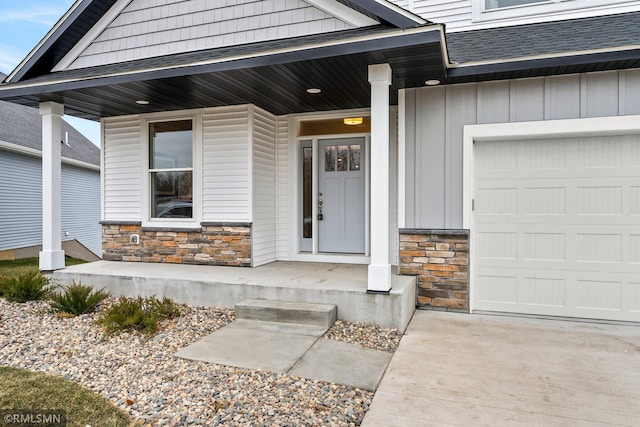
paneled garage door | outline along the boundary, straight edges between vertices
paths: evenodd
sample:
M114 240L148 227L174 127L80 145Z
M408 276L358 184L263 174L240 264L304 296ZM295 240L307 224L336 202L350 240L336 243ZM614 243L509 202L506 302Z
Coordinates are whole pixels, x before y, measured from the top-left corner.
M472 232L473 261L472 302L474 310L507 312L629 321L640 321L640 135L583 138L505 141L483 141L474 143L474 206Z

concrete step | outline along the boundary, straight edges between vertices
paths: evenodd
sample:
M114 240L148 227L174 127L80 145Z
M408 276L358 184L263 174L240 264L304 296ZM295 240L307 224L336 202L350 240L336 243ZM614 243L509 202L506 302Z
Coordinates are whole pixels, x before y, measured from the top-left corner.
M235 305L235 314L237 319L243 319L294 324L298 324L319 326L327 329L333 325L337 319L337 306L328 304L318 304L294 302L268 300L264 299L248 299L240 302Z

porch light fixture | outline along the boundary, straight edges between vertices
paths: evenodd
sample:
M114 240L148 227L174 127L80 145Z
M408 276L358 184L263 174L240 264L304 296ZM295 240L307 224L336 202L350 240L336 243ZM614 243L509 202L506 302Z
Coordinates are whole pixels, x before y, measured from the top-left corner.
M361 117L354 117L352 118L344 118L343 122L344 122L345 125L356 126L354 125L359 125L363 123L363 118Z
M442 82L439 80L435 79L431 79L426 81L425 80L425 85L430 86L435 86L440 84Z
M305 91L310 94L317 94L321 93L321 89L317 88L310 88Z
M147 100L135 100L136 104L141 105L149 105L150 102Z

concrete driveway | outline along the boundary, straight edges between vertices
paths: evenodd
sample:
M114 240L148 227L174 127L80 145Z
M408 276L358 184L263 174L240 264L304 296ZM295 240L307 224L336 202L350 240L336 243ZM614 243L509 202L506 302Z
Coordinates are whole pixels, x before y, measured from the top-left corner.
M473 315L427 311L418 311L414 316L385 374L362 425L366 427L383 426L503 426L508 425L563 426L640 426L640 327L509 317Z

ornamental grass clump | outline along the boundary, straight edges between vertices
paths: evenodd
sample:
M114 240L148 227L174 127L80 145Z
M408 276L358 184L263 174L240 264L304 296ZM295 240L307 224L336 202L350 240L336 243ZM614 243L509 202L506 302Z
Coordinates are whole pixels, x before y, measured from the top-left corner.
M39 300L48 296L52 292L52 287L49 278L43 275L38 271L28 271L17 276L4 278L0 284L1 293L4 298L11 302L23 303L29 301Z
M159 328L162 320L177 318L180 314L179 307L170 299L166 297L159 301L155 296L144 298L139 296L135 299L121 298L103 312L96 322L105 328L105 331L109 334L125 331L140 331L152 336Z
M77 316L95 311L97 306L103 301L112 295L103 289L94 290L91 286L83 285L74 281L72 285L68 286L63 292L55 292L50 295L51 300L50 305L53 311L60 313Z

